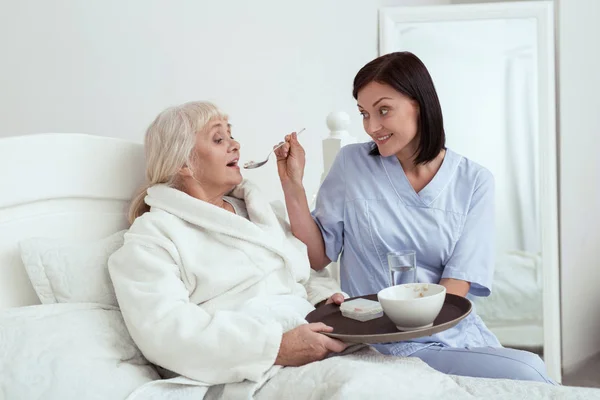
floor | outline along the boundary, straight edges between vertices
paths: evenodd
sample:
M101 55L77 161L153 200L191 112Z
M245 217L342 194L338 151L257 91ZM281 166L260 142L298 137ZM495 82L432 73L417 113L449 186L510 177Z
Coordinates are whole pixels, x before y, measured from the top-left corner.
M599 354L571 371L563 371L563 380L562 384L568 386L593 387L600 388L600 354Z
M578 366L575 369L563 371L562 384L568 386L589 387L600 388L600 353L598 355ZM535 348L520 348L520 349L536 353L543 358L543 350L540 346Z

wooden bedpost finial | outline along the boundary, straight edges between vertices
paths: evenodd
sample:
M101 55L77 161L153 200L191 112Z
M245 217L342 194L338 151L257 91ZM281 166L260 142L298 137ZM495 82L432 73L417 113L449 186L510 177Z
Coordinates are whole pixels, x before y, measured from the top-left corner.
M350 124L350 117L346 112L338 111L336 112L331 112L327 117L326 122L330 132L329 138L341 138L349 134L347 130Z
M338 111L336 112L331 112L327 117L326 122L330 131L328 137L322 141L323 153L323 157L324 169L321 182L327 174L340 149L347 144L355 143L356 139L347 131L350 125L350 117L346 112Z

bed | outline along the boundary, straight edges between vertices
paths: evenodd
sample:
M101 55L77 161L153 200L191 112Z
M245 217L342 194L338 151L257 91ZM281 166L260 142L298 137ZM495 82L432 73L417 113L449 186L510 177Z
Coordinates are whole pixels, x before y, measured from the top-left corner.
M381 356L368 347L351 348L343 357L334 357L299 368L274 368L260 381L203 387L184 377L161 379L158 369L146 360L129 336L120 313L106 268L108 257L122 242L123 230L127 228L125 213L129 200L143 180L144 155L142 145L111 138L80 134L46 133L0 139L0 168L2 172L0 204L0 399L131 399L330 399L398 398L400 392L404 397L422 399L523 398L600 399L600 390L560 387L536 383L457 377L438 373L418 359ZM334 128L324 143L325 167L350 135ZM330 119L329 127L345 127L348 117L336 112Z
M507 347L530 349L541 352L544 343L543 328L543 312L542 293L543 289L541 255L523 251L512 251L497 255L492 294L487 298L480 298L474 299L478 314L503 345Z

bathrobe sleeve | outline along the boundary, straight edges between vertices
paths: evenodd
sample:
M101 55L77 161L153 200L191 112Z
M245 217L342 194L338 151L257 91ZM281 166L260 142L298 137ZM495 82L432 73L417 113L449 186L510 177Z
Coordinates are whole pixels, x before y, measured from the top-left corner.
M292 234L288 216L285 206L281 201L272 201L271 206L281 225L285 232L287 239L297 248L302 251L304 258L304 263L306 267L310 272L310 277L303 284L307 293L307 299L313 306L337 293L342 293L346 299L349 297L346 293L342 292L339 284L331 275L328 269L324 269L320 271L316 271L310 268L307 249L306 245Z
M189 300L189 293L180 277L180 270L173 256L174 246L170 241L146 235L127 234L124 246L112 255L109 261L110 274L124 319L132 338L148 360L178 374L209 384L221 384L245 380L258 381L267 370L274 365L282 338L282 326L273 322L262 323L242 313L230 311L218 311L211 315Z
M494 206L494 177L488 170L482 170L478 175L460 236L451 255L444 268L442 278L450 278L471 282L470 294L485 297L490 295L494 273L495 245L494 233L495 229Z
M308 300L312 305L316 305L322 301L327 299L336 293L342 293L345 299L349 297L346 293L342 292L340 287L336 280L331 276L329 271L326 268L320 271L316 271L311 268L310 277L307 283L304 285L308 296Z

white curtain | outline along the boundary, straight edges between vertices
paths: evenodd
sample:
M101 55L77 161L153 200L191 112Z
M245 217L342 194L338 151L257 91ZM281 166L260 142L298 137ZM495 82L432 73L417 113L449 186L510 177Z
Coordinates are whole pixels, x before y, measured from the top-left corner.
M524 51L513 53L507 57L506 72L506 86L507 132L506 136L509 159L508 167L509 171L511 200L515 218L518 250L534 253L540 252L539 187L539 146L538 135L536 93L537 89L535 67L536 62L532 49L528 48Z

